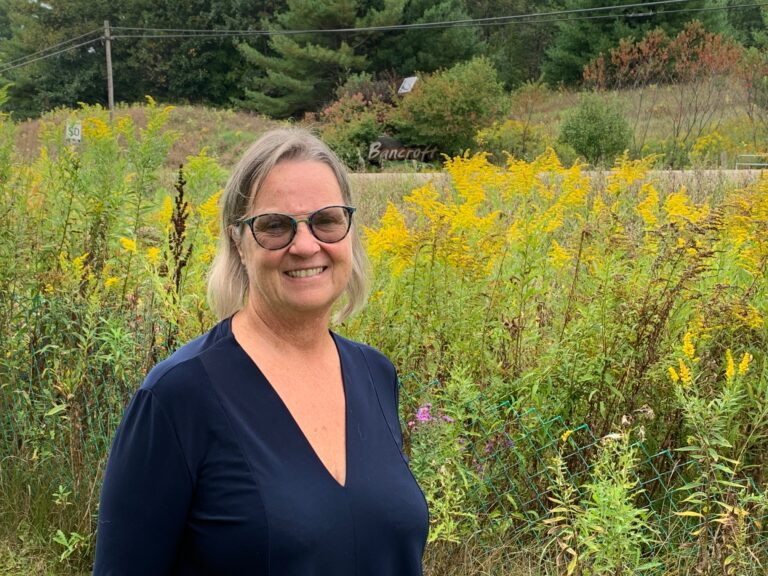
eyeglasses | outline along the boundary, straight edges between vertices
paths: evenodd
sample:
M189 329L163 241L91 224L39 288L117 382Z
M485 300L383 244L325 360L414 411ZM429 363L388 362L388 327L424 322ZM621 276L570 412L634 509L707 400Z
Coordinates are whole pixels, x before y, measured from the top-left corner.
M299 223L306 222L310 231L316 239L324 243L337 243L346 237L350 229L352 216L356 208L346 206L328 206L310 213L306 218L297 220L291 215L279 213L269 213L261 214L238 221L250 228L254 238L261 247L270 250L278 250L286 247L293 241Z

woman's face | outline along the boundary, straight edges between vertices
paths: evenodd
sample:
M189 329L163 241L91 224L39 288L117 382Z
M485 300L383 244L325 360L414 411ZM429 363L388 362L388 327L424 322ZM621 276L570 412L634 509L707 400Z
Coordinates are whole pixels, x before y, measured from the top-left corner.
M345 290L351 274L352 264L352 246L350 234L337 243L323 243L312 235L306 222L300 222L292 242L286 247L276 250L268 250L257 244L250 230L245 228L241 236L240 253L246 266L249 282L249 306L280 318L327 316L333 304ZM328 165L315 161L284 161L277 164L264 179L247 216L269 213L289 214L298 220L321 208L345 204L334 172Z

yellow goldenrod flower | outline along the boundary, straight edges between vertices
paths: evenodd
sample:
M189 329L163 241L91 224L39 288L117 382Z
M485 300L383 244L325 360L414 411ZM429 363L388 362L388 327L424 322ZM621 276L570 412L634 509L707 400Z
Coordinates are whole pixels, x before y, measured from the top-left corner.
M695 346L693 345L692 336L691 332L686 332L683 338L683 344L682 351L689 359L693 360L695 355Z
M568 438L573 434L574 430L566 430L561 436L561 440L563 443L567 442Z
M684 187L681 187L680 191L670 194L665 201L664 208L667 213L670 222L680 224L684 224L688 222L697 223L707 216L709 212L709 207L705 202L701 207L697 208L691 205L691 202Z
M157 247L149 247L146 252L147 260L152 264L158 263L160 253L160 249Z
M116 277L112 276L112 277L107 278L104 283L104 284L107 289L111 288L119 283L119 279Z
M674 367L670 366L668 369L669 376L673 383L677 383L680 379L680 378L677 372Z
M748 305L746 308L736 309L734 313L737 318L746 326L753 329L761 329L764 323L764 318L757 309L757 308L752 305Z
M742 376L748 373L749 365L753 357L749 352L745 352L739 364L738 369L738 374Z
M679 370L679 374L680 380L685 387L691 384L692 380L691 372L689 368L682 359L679 359L678 366Z
M201 218L204 226L204 228L211 237L217 237L219 233L219 200L224 190L219 190L199 206L197 211Z
M600 219L603 214L608 208L607 204L604 201L601 194L599 192L594 195L594 197L590 213L591 217L595 219Z
M637 205L637 211L641 216L647 227L655 227L658 223L658 216L657 216L659 201L659 196L657 191L653 185L649 183L642 185L640 193L645 195L644 199Z
M528 197L541 183L531 165L524 160L517 160L510 156L508 161L507 170L505 176L505 184L502 190L502 194L506 200L510 200L516 197Z
M730 348L726 350L726 378L728 381L732 380L735 374L735 369L734 360Z
M653 163L656 157L652 156L637 160L630 160L628 151L625 151L621 157L617 158L613 170L608 178L606 186L606 192L612 195L617 195L620 191L629 189L635 183L645 178Z
M562 206L555 204L543 213L541 219L541 224L545 233L550 233L555 231L563 225L564 219Z
M86 138L99 139L105 139L111 136L112 134L110 127L104 120L96 117L87 117L83 123L83 134Z
M543 153L532 162L530 163L536 173L553 172L560 172L563 167L557 154L552 147L547 147L544 153Z
M557 268L562 268L571 260L571 256L566 249L563 248L556 240L552 240L551 248L548 255L551 263Z
M121 237L119 240L120 245L128 252L132 253L136 253L136 244L135 240L125 237Z
M408 266L412 263L417 251L417 241L407 228L404 216L393 203L389 202L381 222L380 229L364 228L367 250L370 257L374 260L391 256L393 264L393 274L398 275Z
M173 205L170 196L165 196L162 206L156 214L156 218L159 224L163 226L167 226L170 222L173 214Z
M447 206L440 201L440 195L431 181L425 185L415 189L408 195L403 198L405 202L412 206L411 210L419 216L425 217L434 224L442 224L450 215Z
M451 177L457 194L465 200L465 205L469 205L473 210L482 204L486 197L485 188L489 186L495 187L501 184L499 172L488 160L488 153L482 152L469 157L455 157L446 161L445 170Z
M89 255L87 252L75 258L72 261L72 270L78 274L79 274L84 270L85 262Z
M117 120L116 129L117 131L123 133L130 131L133 127L133 123L132 119L128 116L122 116Z

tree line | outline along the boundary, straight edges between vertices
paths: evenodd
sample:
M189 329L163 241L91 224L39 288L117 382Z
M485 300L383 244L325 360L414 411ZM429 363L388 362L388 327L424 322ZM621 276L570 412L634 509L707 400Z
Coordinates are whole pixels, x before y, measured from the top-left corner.
M297 116L322 109L333 97L334 91L349 75L363 72L384 80L443 69L481 55L491 60L507 90L541 78L551 85L580 85L584 65L625 38L636 38L657 27L672 35L695 17L710 31L730 35L747 46L759 43L765 27L764 9L756 6L735 8L742 0L703 0L639 6L637 0L193 0L178 2L168 0L0 0L0 85L11 84L6 108L20 118L34 116L58 106L76 106L78 102L106 103L105 41L99 40L27 63L23 58L47 48L85 34L100 30L107 19L114 30L111 46L116 100L134 102L148 94L163 101L246 108L275 117ZM486 19L473 25L434 28L417 26L435 22L468 21ZM353 30L334 33L316 32L331 29ZM203 37L188 30L210 30ZM608 11L590 12L608 6L618 6ZM311 31L303 34L284 34L296 30ZM411 28L396 28L402 24L417 25ZM510 15L509 20L487 20ZM361 31L355 28L391 28Z

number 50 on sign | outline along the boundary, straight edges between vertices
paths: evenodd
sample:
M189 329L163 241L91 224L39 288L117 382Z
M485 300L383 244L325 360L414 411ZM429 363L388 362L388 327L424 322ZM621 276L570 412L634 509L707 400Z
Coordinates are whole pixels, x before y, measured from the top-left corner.
M65 140L69 143L77 143L81 142L82 138L82 124L79 120L74 122L68 122L65 129Z

